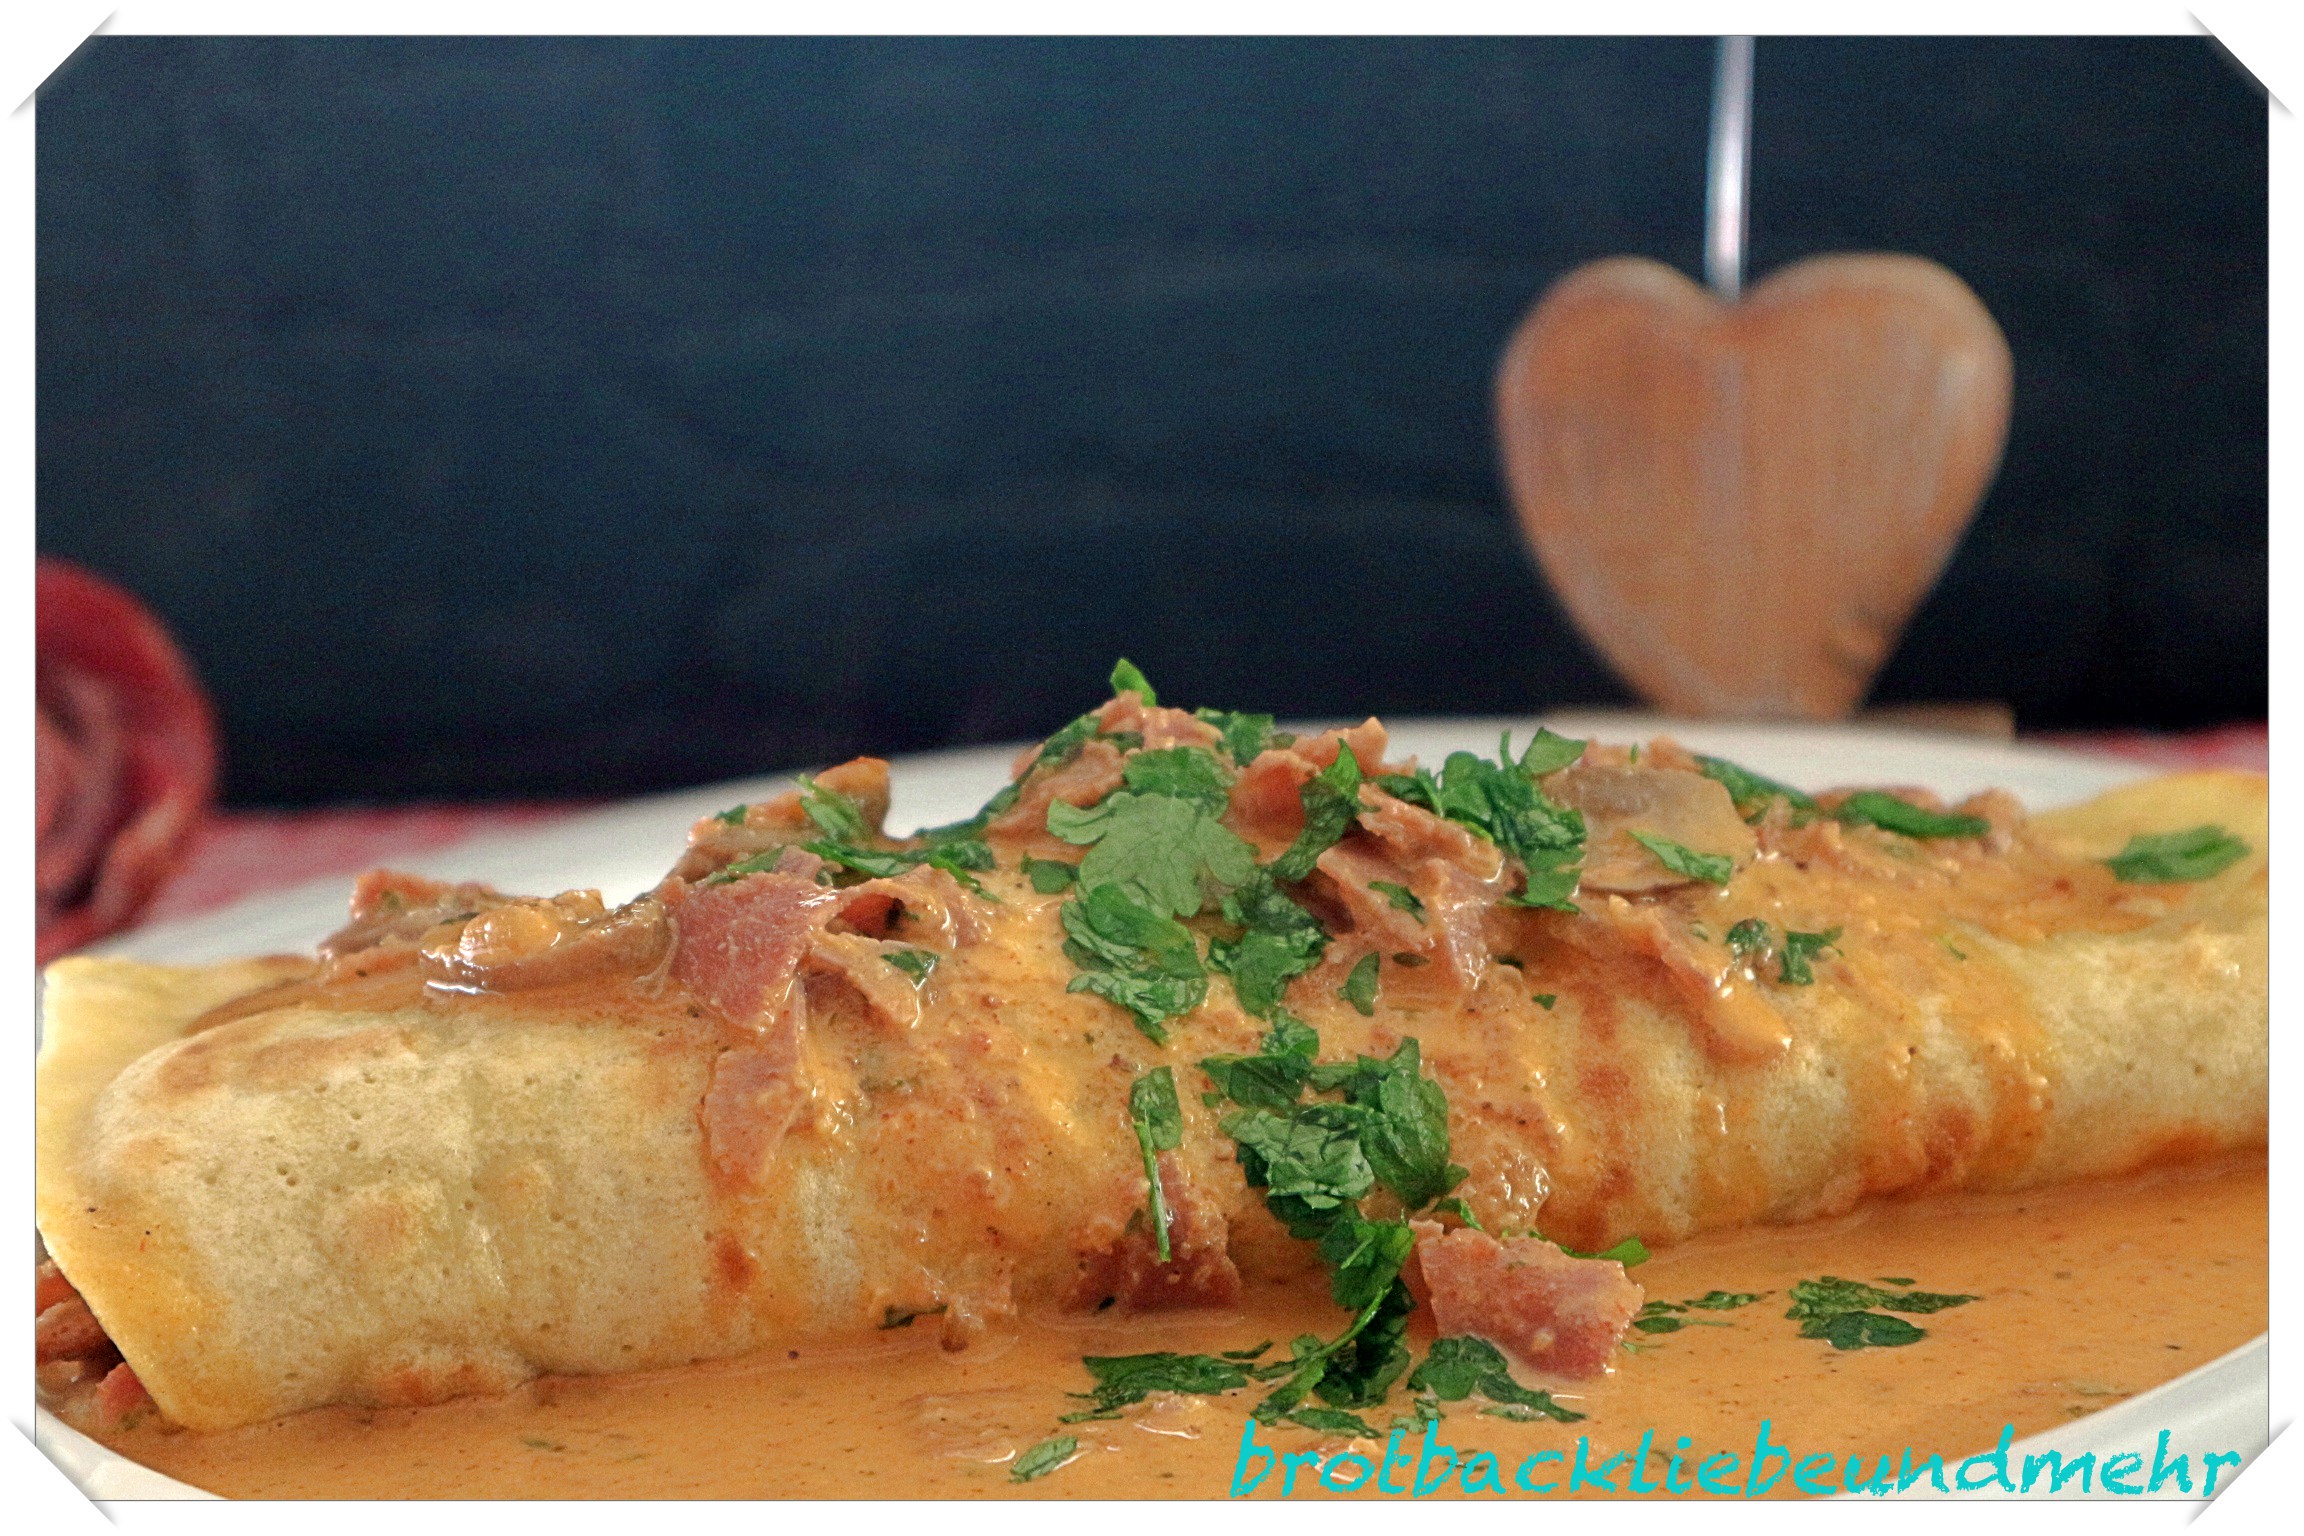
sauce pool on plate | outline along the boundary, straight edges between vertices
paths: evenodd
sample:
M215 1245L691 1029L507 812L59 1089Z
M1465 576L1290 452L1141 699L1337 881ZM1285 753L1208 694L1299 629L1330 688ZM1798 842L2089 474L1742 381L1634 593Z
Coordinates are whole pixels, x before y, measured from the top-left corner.
M1838 1220L1705 1236L1658 1253L1634 1272L1652 1302L1756 1293L1748 1305L1681 1311L1676 1331L1635 1331L1615 1370L1596 1382L1551 1384L1558 1403L1587 1417L1581 1423L1507 1421L1477 1398L1445 1404L1436 1438L1462 1452L1493 1451L1507 1473L1535 1450L1569 1450L1588 1434L1594 1462L1634 1448L1652 1430L1648 1480L1661 1481L1679 1437L1690 1439L1680 1475L1719 1451L1748 1459L1762 1419L1791 1454L1865 1458L1957 1458L2069 1422L2186 1373L2264 1331L2268 1320L2267 1187L2263 1162L2254 1158L2050 1189L1872 1204ZM1213 1353L1335 1328L1336 1314L1301 1289L1253 1289L1238 1312L1035 1319L949 1354L929 1327L895 1328L873 1348L768 1353L629 1376L544 1378L507 1395L397 1410L321 1409L230 1432L199 1435L148 1422L102 1437L120 1454L219 1495L274 1498L487 1497L1226 1497L1254 1388L1211 1397L1159 1394L1112 1419L1059 1426L1091 1384L1081 1357L1165 1350ZM1827 1275L1978 1298L1909 1320L1926 1336L1901 1347L1836 1348L1785 1317L1790 1286ZM1380 1458L1384 1446L1288 1425L1256 1429L1257 1443L1281 1451L1353 1449ZM1078 1440L1076 1455L1029 1483L1011 1480L1016 1458L1061 1432ZM1365 1416L1383 1431L1404 1398ZM1299 1477L1293 1496L1334 1498Z

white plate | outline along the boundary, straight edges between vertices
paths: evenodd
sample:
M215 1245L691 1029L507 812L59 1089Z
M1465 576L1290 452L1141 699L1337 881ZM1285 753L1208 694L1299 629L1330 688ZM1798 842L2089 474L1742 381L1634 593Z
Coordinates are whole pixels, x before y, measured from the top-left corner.
M1921 785L1954 799L1991 786L2009 789L2034 810L2070 803L2147 775L2137 765L2054 750L1913 732L1835 727L1702 724L1629 713L1588 712L1544 717L1542 722L1567 734L1627 742L1661 734L1805 788L1858 784ZM542 892L594 886L615 902L653 886L683 846L687 827L703 815L790 787L782 777L737 781L626 802L533 831L475 839L405 861L403 868L437 878L480 879L507 890ZM2064 1452L2151 1449L2159 1429L2171 1429L2174 1449L2258 1451L2266 1439L2268 1410L2265 1341L2261 1340L2135 1399L2018 1446L2016 1454L2051 1443ZM194 963L264 952L304 950L341 922L349 881L333 877L243 902L213 914L137 931L102 946L102 952L157 962ZM1004 782L1019 745L935 753L895 761L892 830L964 819ZM207 1497L198 1491L118 1456L41 1411L36 1439L85 1492L100 1498ZM1393 756L1414 754L1435 766L1452 749L1492 752L1505 729L1525 742L1537 719L1405 719L1392 725Z

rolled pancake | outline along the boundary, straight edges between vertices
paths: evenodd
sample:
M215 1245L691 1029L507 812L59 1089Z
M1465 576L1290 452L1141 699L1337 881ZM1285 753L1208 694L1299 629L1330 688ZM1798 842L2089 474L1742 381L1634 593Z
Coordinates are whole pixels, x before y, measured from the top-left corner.
M1145 1198L1128 1088L1151 1065L1178 1067L1184 1142L1163 1164L1185 1254L1269 1276L1315 1269L1246 1186L1191 1061L1253 1050L1264 1029L1218 984L1161 1050L1102 999L1069 991L1058 897L1039 894L1002 859L977 939L943 955L902 1027L836 986L812 990L801 1113L754 1180L717 1178L700 1110L723 1040L679 988L477 997L386 986L347 989L186 1032L207 1008L280 977L295 961L180 969L80 958L49 968L38 1080L38 1214L44 1240L165 1413L193 1429L219 1429L327 1403L406 1404L504 1388L538 1372L605 1373L859 1336L924 1313L956 1344L1000 1316L1102 1300ZM1500 914L1490 940L1513 959L1451 993L1431 969L1392 970L1370 1018L1336 996L1357 950L1342 944L1288 993L1330 1060L1416 1038L1447 1095L1464 1194L1492 1225L1534 1226L1579 1246L1834 1213L1871 1194L2042 1183L2263 1143L2268 1115L2266 795L2261 776L2218 773L2160 779L2030 823L2021 880L1984 867L1754 864L1727 887L1684 897L1708 943L1743 914L1844 927L1840 956L1818 984L1694 1002L1642 904L1603 897L1579 915ZM2115 888L2096 864L2129 838L2207 822L2230 828L2255 851L2210 881Z

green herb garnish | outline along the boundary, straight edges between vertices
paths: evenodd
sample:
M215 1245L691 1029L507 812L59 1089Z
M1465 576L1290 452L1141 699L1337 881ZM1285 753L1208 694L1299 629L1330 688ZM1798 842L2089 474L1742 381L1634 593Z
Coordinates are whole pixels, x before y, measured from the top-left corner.
M1407 1383L1412 1391L1428 1391L1441 1402L1459 1402L1476 1395L1498 1404L1519 1407L1530 1413L1564 1423L1579 1422L1586 1417L1556 1403L1549 1392L1526 1388L1512 1378L1501 1352L1485 1340L1469 1335L1438 1338Z
M1765 955L1772 945L1772 929L1768 923L1758 918L1748 918L1735 923L1725 935L1725 941L1732 952L1740 956Z
M1671 840L1636 829L1628 834L1650 852L1669 870L1687 877L1722 885L1727 884L1733 875L1734 864L1732 856L1702 853Z
M1164 1264L1171 1262L1170 1230L1173 1218L1164 1194L1158 1163L1158 1153L1177 1150L1181 1146L1182 1120L1171 1068L1163 1065L1138 1077L1132 1085L1129 1100L1131 1121L1141 1151L1148 1188L1148 1207L1154 1231L1157 1261Z
M1841 1351L1870 1347L1902 1347L1925 1337L1925 1330L1888 1313L1929 1314L1980 1299L1972 1295L1911 1291L1891 1292L1864 1283L1828 1276L1796 1282L1789 1291L1793 1304L1784 1316L1801 1323L1800 1338L1824 1339Z
M1557 1001L1557 995L1550 993L1532 994L1532 1001L1548 1011L1554 1009Z
M1340 1433L1371 1440L1382 1440L1382 1436L1357 1415L1345 1410L1305 1405L1288 1414L1287 1422L1325 1433Z
M1071 888L1077 880L1078 866L1059 860L1046 860L1024 855L1021 867L1033 889L1040 894L1056 894Z
M740 826L745 824L749 808L749 804L739 804L715 814L713 819L728 826Z
M1255 1017L1272 1018L1278 1013L1288 982L1316 966L1323 954L1329 937L1319 921L1279 889L1269 868L1258 868L1238 889L1224 898L1222 912L1227 921L1241 925L1243 932L1238 939L1215 938L1209 945L1209 966L1229 976L1242 1009Z
M1115 697L1125 692L1136 692L1145 708L1156 707L1158 700L1156 692L1137 666L1124 657L1117 661L1110 677L1110 684Z
M1219 733L1223 747L1236 765L1244 768L1265 750L1277 744L1273 716L1269 714L1252 714L1201 708L1194 711L1196 718L1214 727Z
M1850 795L1834 812L1841 821L1852 824L1871 825L1902 836L1917 839L1935 839L1981 837L1990 831L1990 823L1980 817L1932 812L1885 792L1866 790Z
M1541 731L1517 763L1512 761L1508 733L1500 747L1499 761L1492 763L1468 752L1451 753L1442 768L1441 795L1443 815L1482 834L1523 865L1527 884L1508 904L1574 911L1573 897L1584 850L1586 828L1581 813L1551 801L1538 786L1537 779L1577 760L1586 744Z
M883 948L882 958L911 977L916 988L924 983L941 958L935 951L909 947Z
M2215 825L2204 825L2180 832L2133 836L2120 854L2104 861L2120 881L2128 883L2165 883L2202 881L2215 876L2250 853L2249 845Z
M1804 932L1787 929L1779 955L1780 967L1779 981L1788 985L1810 985L1815 980L1810 963L1828 949L1835 949L1843 929L1837 926L1822 932Z
M1084 973L1073 978L1067 990L1092 992L1130 1011L1142 1033L1161 1045L1168 1042L1164 1024L1198 1006L1207 993L1207 975L1191 932L1171 917L1138 904L1121 888L1107 884L1093 886L1063 905L1060 916L1067 933L1066 953Z
M1426 921L1426 909L1422 899L1405 886L1394 882L1375 880L1369 882L1369 889L1385 896L1391 907L1409 914L1421 925Z
M1091 847L1079 866L1078 881L1088 887L1114 886L1138 904L1166 916L1192 916L1202 909L1206 885L1230 888L1248 881L1255 868L1253 848L1225 827L1205 803L1175 796L1122 791L1085 810L1057 800L1048 809L1047 830L1065 841Z
M1355 963L1337 995L1351 1004L1362 1016L1374 1016L1381 956L1371 951Z
M1357 758L1348 747L1339 743L1336 761L1306 782L1299 794L1305 823L1296 840L1269 865L1273 878L1285 882L1301 881L1310 875L1319 856L1336 843L1352 825L1359 812L1358 792L1362 777Z
M1070 1395L1091 1402L1090 1409L1062 1416L1060 1422L1069 1423L1116 1417L1119 1410L1141 1401L1152 1393L1161 1391L1195 1395L1213 1395L1249 1385L1250 1374L1242 1364L1215 1356L1160 1352L1118 1357L1086 1357L1082 1363L1096 1383L1092 1392Z
M1796 810L1813 811L1817 808L1815 800L1800 790L1753 772L1723 758L1697 755L1696 760L1702 773L1725 787L1740 814L1746 814L1773 798L1782 798Z
M1078 1454L1078 1441L1074 1436L1062 1435L1040 1442L1022 1454L1011 1469L1010 1480L1016 1484L1033 1481L1066 1464Z
M1278 1014L1273 1030L1264 1038L1262 1053L1250 1056L1220 1056L1205 1058L1199 1063L1222 1095L1245 1107L1286 1112L1300 1100L1303 1089L1310 1079L1319 1042L1315 1031L1284 1012Z

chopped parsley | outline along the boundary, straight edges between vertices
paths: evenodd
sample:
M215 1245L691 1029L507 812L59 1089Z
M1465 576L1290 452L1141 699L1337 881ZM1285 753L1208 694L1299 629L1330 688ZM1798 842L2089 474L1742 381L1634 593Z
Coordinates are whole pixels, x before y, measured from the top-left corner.
M940 956L934 951L910 947L883 948L882 958L911 977L915 987L923 984L939 962Z
M1070 1395L1090 1402L1090 1408L1062 1416L1060 1422L1072 1423L1117 1417L1120 1409L1137 1403L1156 1391L1210 1396L1249 1385L1251 1377L1246 1366L1218 1356L1159 1352L1117 1357L1085 1357L1082 1363L1096 1383L1090 1393Z
M1426 909L1422 899L1404 885L1389 881L1373 880L1368 883L1371 891L1384 895L1391 907L1409 914L1421 925L1426 921Z
M1678 1302L1659 1299L1647 1301L1633 1320L1631 1327L1645 1334L1670 1334L1690 1325L1721 1326L1725 1324L1685 1316L1690 1310L1713 1311L1735 1310L1757 1301L1762 1293L1731 1293L1715 1289L1701 1297Z
M1885 792L1868 790L1851 794L1834 813L1845 823L1874 826L1913 839L1978 838L1990 832L1990 822L1975 816L1932 812Z
M1273 878L1285 882L1301 881L1311 874L1319 856L1336 843L1350 827L1359 813L1358 793L1362 775L1355 754L1340 742L1335 762L1306 782L1299 794L1305 823L1297 838L1270 866Z
M1287 1112L1300 1098L1305 1085L1311 1080L1318 1043L1316 1031L1282 1011L1263 1043L1262 1053L1250 1056L1217 1056L1205 1058L1199 1064L1216 1086L1220 1095L1248 1108Z
M1145 794L1164 795L1197 803L1219 816L1227 809L1232 776L1208 750L1190 745L1154 750L1141 750L1128 755L1123 768L1123 781L1129 789Z
M1731 856L1698 852L1679 843L1635 828L1628 834L1652 854L1670 871L1687 877L1722 885L1729 883L1735 864Z
M1735 923L1725 934L1725 941L1731 951L1740 956L1765 955L1772 946L1772 928L1766 921L1756 918L1748 918Z
M1258 1018L1276 1017L1289 982L1317 965L1329 940L1326 931L1312 915L1279 889L1268 868L1259 868L1235 891L1225 897L1222 910L1226 921L1240 925L1243 931L1237 939L1216 938L1209 943L1209 967L1228 975L1241 1009Z
M1070 1462L1078 1453L1078 1440L1071 1435L1062 1435L1040 1442L1023 1453L1011 1468L1010 1480L1016 1484L1035 1480Z
M1527 1388L1513 1379L1502 1354L1493 1344L1472 1335L1437 1338L1407 1384L1412 1391L1427 1392L1442 1402L1458 1402L1477 1395L1493 1403L1521 1409L1530 1417L1539 1416L1567 1424L1580 1421L1586 1417L1557 1403L1547 1391Z
M1332 1298L1354 1318L1336 1339L1301 1336L1285 1358L1258 1369L1258 1378L1277 1384L1253 1412L1259 1422L1274 1423L1297 1411L1314 1394L1334 1408L1353 1409L1378 1405L1410 1364L1405 1322L1414 1305L1400 1274L1415 1239L1405 1220L1372 1220L1359 1211L1358 1201L1381 1184L1409 1214L1447 1195L1466 1175L1450 1161L1445 1097L1436 1083L1422 1075L1419 1043L1409 1039L1389 1058L1356 1057L1352 1062L1317 1063L1317 1034L1296 1020L1283 1019L1256 1058L1210 1058L1201 1065L1243 1107L1221 1120L1249 1186L1263 1190L1267 1208L1299 1239L1315 1241L1330 1273ZM1299 1101L1303 1090L1343 1096Z
M1024 855L1021 867L1033 889L1040 894L1058 894L1073 887L1078 876L1078 866L1059 860L1046 860Z
M1444 815L1441 784L1429 771L1419 766L1404 774L1388 774L1380 776L1375 782L1379 789L1406 803L1417 805L1437 815Z
M2249 854L2249 845L2213 824L2173 833L2133 836L2119 854L2105 861L2118 880L2128 883L2166 883L2202 881L2215 876Z
M1552 993L1532 994L1532 1001L1548 1011L1554 1009L1557 1001L1557 995Z
M1325 1433L1340 1433L1371 1440L1382 1440L1382 1436L1357 1415L1345 1410L1315 1406L1300 1407L1288 1415L1287 1422Z
M1173 918L1140 905L1116 885L1094 885L1062 906L1061 919L1068 936L1064 951L1081 970L1066 990L1092 992L1130 1011L1142 1032L1159 1045L1167 1043L1166 1021L1192 1011L1206 997L1207 975L1191 932Z
M1136 692L1145 708L1156 707L1158 700L1156 692L1137 666L1124 657L1117 661L1110 677L1110 685L1116 697L1125 692Z
M1780 968L1779 981L1787 985L1811 985L1815 979L1810 963L1828 949L1835 949L1843 930L1837 926L1822 932L1804 932L1787 929L1779 954Z
M1274 730L1274 717L1269 714L1252 714L1201 708L1194 711L1195 717L1218 731L1225 752L1237 766L1244 768L1265 750L1277 745L1286 745L1294 739Z
M1378 993L1380 955L1372 951L1355 963L1337 995L1349 1003L1363 1016L1373 1016Z
M745 824L749 809L749 804L739 804L715 814L712 819L729 826L741 826Z
M868 842L872 834L860 806L846 795L823 786L808 775L796 775L803 813L832 840L841 843L859 845Z
M1836 1349L1846 1351L1869 1347L1902 1347L1927 1336L1924 1330L1891 1313L1926 1315L1977 1300L1973 1295L1905 1291L1893 1292L1855 1281L1828 1276L1796 1282L1789 1291L1793 1304L1784 1316L1801 1323L1799 1337L1826 1340Z
M1740 815L1751 815L1764 808L1769 800L1780 797L1796 810L1813 812L1818 808L1814 799L1798 789L1756 773L1726 759L1698 754L1695 758L1703 775L1723 784Z
M1585 826L1581 813L1551 801L1538 786L1538 778L1576 761L1587 745L1541 730L1517 764L1512 760L1508 732L1494 764L1469 752L1452 753L1443 765L1440 793L1442 814L1480 833L1521 863L1526 873L1526 886L1508 904L1575 911L1573 901L1585 845Z
M1147 794L1122 791L1085 810L1057 800L1048 807L1047 830L1065 841L1091 847L1079 866L1078 880L1087 887L1116 886L1137 903L1166 916L1193 916L1203 908L1206 884L1232 888L1246 882L1255 868L1253 848L1228 829L1203 803L1166 794Z
M1639 1236L1630 1236L1603 1250L1589 1252L1575 1249L1565 1244L1555 1244L1565 1253L1574 1258L1612 1260L1628 1268L1647 1262L1652 1255Z
M1138 1077L1131 1087L1129 1102L1131 1121L1141 1151L1148 1188L1148 1207L1153 1227L1157 1260L1164 1265L1171 1261L1170 1231L1173 1219L1165 1197L1158 1165L1158 1153L1179 1149L1182 1137L1182 1119L1171 1068L1163 1065Z

